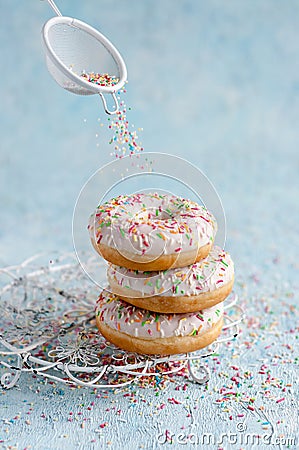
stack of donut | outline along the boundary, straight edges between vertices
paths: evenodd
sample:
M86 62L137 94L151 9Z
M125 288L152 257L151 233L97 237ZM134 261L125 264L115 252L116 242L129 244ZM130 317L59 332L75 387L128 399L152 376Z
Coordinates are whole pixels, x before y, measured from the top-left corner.
M109 285L99 296L96 309L96 321L98 329L106 339L123 349L139 353L165 355L186 353L200 349L212 343L220 335L223 324L223 302L232 290L234 279L234 266L229 254L218 247L213 245L217 229L216 220L206 208L192 201L166 194L152 193L140 193L129 195L121 195L97 207L90 218L88 227L92 244L96 251L109 262L107 273Z

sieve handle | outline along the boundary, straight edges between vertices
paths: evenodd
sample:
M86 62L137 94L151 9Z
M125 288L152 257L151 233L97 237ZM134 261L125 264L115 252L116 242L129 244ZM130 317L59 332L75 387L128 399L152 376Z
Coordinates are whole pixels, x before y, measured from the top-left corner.
M119 106L118 101L114 92L112 93L111 94L115 104L115 110L112 111L108 109L106 100L103 94L103 93L100 92L99 94L101 98L105 112L110 115L112 115L118 113L119 109Z
M48 4L49 4L56 14L58 16L62 16L62 14L56 5L53 0L47 0Z

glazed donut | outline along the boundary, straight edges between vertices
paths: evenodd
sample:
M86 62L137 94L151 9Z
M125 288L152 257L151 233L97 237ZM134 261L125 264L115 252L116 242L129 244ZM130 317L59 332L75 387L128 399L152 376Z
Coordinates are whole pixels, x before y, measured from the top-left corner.
M101 333L108 341L125 350L145 354L154 354L165 355L186 353L198 350L211 344L220 334L223 324L223 303L196 313L178 314L161 314L138 308L125 302L107 291L103 291L100 296L97 302L96 315L96 323L98 328Z
M147 271L168 269L172 267L183 267L205 258L211 249L217 229L215 218L206 208L188 200L170 195L154 193L141 193L129 195L121 195L99 206L90 217L88 228L92 244L98 253L111 263L131 269Z
M147 272L135 271L109 264L107 271L107 276L111 291L127 302L139 307L162 313L176 313L193 312L213 306L221 302L228 296L232 289L234 280L234 264L229 254L215 245L211 251L207 258L190 266L158 272Z

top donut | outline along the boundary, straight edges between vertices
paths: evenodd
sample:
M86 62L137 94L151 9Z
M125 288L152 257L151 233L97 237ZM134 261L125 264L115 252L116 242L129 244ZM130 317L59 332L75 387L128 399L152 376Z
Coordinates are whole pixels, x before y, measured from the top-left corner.
M92 244L98 253L111 263L131 269L145 271L165 270L171 268L183 267L194 263L206 257L212 247L217 229L216 221L213 215L203 206L189 200L171 195L155 193L138 193L129 195L121 195L98 206L90 218L88 227Z

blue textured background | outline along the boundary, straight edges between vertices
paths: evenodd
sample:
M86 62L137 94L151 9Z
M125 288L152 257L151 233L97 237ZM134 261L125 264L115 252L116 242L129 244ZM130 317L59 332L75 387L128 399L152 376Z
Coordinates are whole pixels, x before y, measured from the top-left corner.
M263 0L195 1L179 0L123 0L74 2L61 0L58 5L64 13L88 22L107 35L123 54L130 75L126 103L133 107L128 119L138 127L143 127L142 139L145 150L167 152L184 157L199 167L213 182L223 201L227 219L227 245L236 263L238 281L236 288L249 315L238 347L247 342L256 332L256 340L240 362L246 370L252 363L257 371L253 380L256 397L266 406L278 433L294 437L298 426L298 345L286 347L290 330L299 324L296 302L298 297L299 145L299 5L297 1ZM107 128L99 126L98 118L107 123L96 97L83 98L63 91L51 78L45 66L40 35L42 24L53 15L46 2L36 0L21 2L0 0L1 83L0 162L0 265L14 264L39 251L64 251L72 249L71 221L74 204L83 183L99 167L110 160ZM79 448L158 448L157 430L185 428L194 432L235 430L237 418L230 419L214 400L223 383L218 366L206 393L205 389L190 385L187 392L177 391L181 404L174 407L166 399L175 396L170 387L158 395L153 389L134 394L138 399L134 408L126 396L108 393L87 410L93 398L89 391L64 389L46 386L30 377L21 378L20 389L2 393L1 407L3 447L44 449ZM278 352L281 344L292 362L283 363L283 355L271 369L274 377L294 386L283 394L287 399L280 403L264 399L258 373L260 361L266 354L263 346L272 344ZM247 410L246 420L253 431L261 433L258 416ZM230 352L226 349L221 363L230 380ZM80 409L87 417L84 430L77 414ZM105 420L109 424L102 429L100 437L94 430ZM186 414L187 409L193 408L192 423ZM70 410L78 420L67 422ZM157 403L165 401L167 407L159 411ZM281 429L283 423L293 423L293 428ZM122 410L120 416L115 413L114 408ZM184 446L174 442L171 448ZM30 412L30 425L25 423ZM238 448L248 448L239 442ZM40 417L45 409L46 419ZM270 309L273 316L264 313Z

